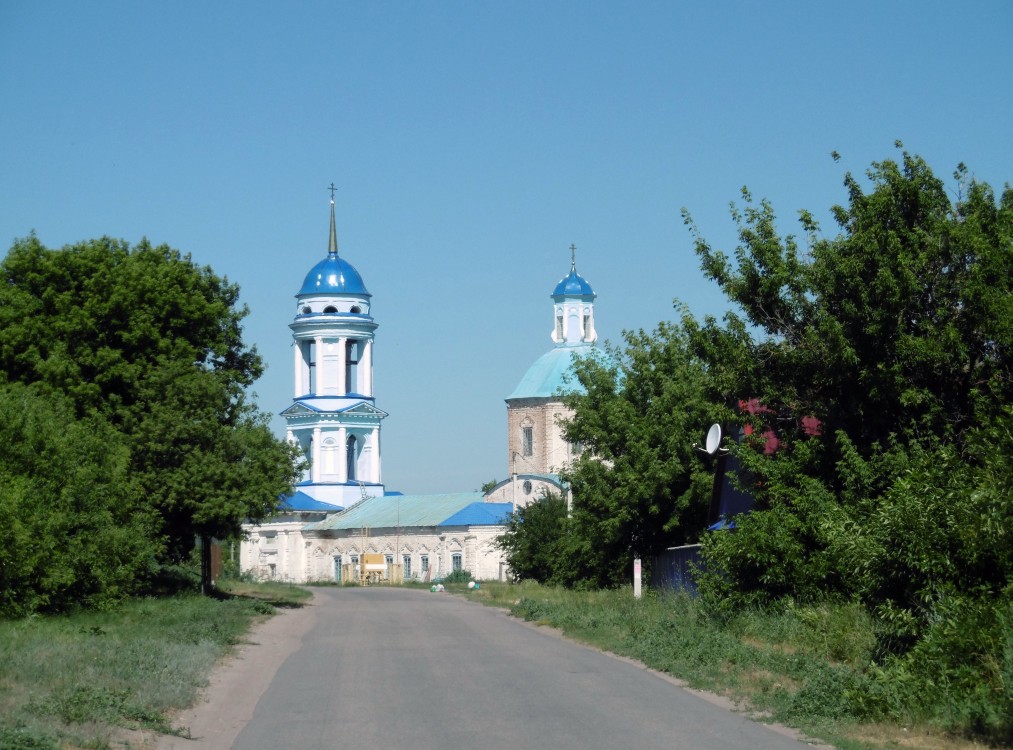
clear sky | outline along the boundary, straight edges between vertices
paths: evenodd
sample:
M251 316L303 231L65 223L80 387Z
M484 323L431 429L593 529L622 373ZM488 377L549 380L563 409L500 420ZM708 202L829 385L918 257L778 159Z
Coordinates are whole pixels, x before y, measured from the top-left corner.
M598 332L608 340L673 317L672 300L681 299L698 316L723 313L726 303L701 273L679 211L686 206L711 244L734 251L735 231L727 210L743 185L772 201L787 232L803 207L826 220L828 206L844 202L843 171L863 173L872 160L896 157L895 138L947 179L959 161L998 190L1013 176L1013 4L1008 0L952 2L628 2L560 1L464 2L63 2L0 0L0 238L5 246L33 231L50 248L104 235L169 244L239 284L250 311L244 333L269 364L256 389L261 410L276 414L292 402L290 323L302 278L327 251L330 182L335 182L340 254L358 269L374 299L376 404L390 414L382 430L383 471L386 487L413 493L468 490L507 476L505 400L532 361L551 347L551 289L569 269L571 242L577 246L577 268L596 290Z

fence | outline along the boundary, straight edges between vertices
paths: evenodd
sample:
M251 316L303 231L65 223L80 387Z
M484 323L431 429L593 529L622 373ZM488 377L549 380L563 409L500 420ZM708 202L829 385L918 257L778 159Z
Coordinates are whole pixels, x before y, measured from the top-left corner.
M650 586L655 589L683 590L695 596L697 592L696 582L694 578L695 571L703 566L700 553L701 545L695 544L671 548L654 558L651 570Z

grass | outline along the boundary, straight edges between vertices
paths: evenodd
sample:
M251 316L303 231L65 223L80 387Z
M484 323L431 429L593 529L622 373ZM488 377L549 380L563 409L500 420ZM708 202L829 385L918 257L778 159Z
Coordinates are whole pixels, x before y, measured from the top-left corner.
M685 681L692 687L723 695L757 718L775 721L799 729L806 735L848 750L898 748L921 750L985 748L973 738L958 737L911 711L884 719L863 707L888 704L890 685L872 665L876 641L873 622L859 605L789 607L777 612L745 611L720 622L704 613L698 601L685 595L647 593L640 601L633 598L631 589L585 592L540 586L530 582L515 584L484 582L478 591L454 584L447 589L486 604L507 608L520 618L559 629L568 637L629 658Z
M125 731L143 729L175 734L169 718L174 711L193 705L214 664L241 640L253 622L273 612L276 606L297 606L312 594L290 586L235 584L215 598L186 595L128 601L112 612L87 612L61 617L32 617L16 621L0 621L0 748L83 748L101 750L114 746Z

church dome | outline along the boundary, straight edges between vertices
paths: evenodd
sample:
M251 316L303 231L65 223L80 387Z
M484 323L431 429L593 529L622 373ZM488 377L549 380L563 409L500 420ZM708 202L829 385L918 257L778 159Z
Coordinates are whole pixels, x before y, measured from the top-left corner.
M581 275L576 272L575 267L571 267L570 273L558 282L552 294L552 298L571 297L593 298L596 296L590 285Z
M361 297L371 297L366 289L360 274L352 265L333 252L313 267L307 275L297 296L316 294L343 295L353 295Z
M554 397L568 391L583 392L583 386L571 375L574 356L584 356L597 352L593 346L585 344L571 347L557 347L540 356L529 368L507 400L526 398L545 398Z

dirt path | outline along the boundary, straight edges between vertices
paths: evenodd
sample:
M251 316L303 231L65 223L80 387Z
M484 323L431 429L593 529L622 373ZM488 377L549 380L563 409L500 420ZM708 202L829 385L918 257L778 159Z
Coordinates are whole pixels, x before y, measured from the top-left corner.
M226 750L253 715L254 709L281 665L300 645L305 634L314 626L318 614L311 602L303 607L283 610L253 628L245 641L227 661L215 668L210 677L210 683L196 705L174 717L173 726L189 729L189 738L160 735L147 742L146 746L155 750Z

